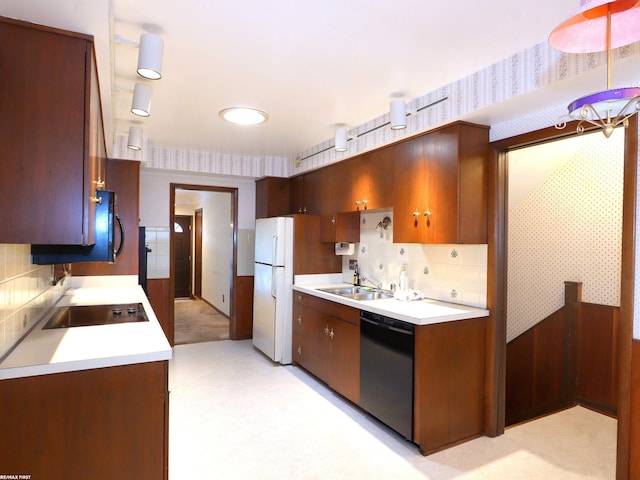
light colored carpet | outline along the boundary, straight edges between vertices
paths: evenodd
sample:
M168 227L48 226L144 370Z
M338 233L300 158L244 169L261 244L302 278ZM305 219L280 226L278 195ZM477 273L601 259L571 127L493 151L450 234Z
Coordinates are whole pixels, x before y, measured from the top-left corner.
M180 345L229 339L229 319L220 313L201 299L176 299L174 302L174 340L176 345Z
M201 343L176 347L170 365L170 387L169 470L171 480L195 478L201 479L312 480L397 479L406 480L564 480L613 480L615 476L616 420L579 407L511 428L502 436L495 438L482 437L426 457L419 453L417 447L335 394L299 368L290 366L276 366L254 349L249 340Z

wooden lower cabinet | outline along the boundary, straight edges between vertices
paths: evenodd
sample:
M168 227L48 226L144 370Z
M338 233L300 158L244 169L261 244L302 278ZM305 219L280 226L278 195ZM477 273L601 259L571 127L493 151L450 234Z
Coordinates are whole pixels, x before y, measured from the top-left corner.
M334 390L355 403L359 403L359 343L360 339L359 310L296 292L294 296L293 311L293 362L303 367L328 385Z
M146 363L4 380L0 381L0 473L29 475L34 479L60 480L79 479L106 480L158 480L168 478L168 361Z
M414 387L414 442L419 445L421 453L426 455L483 434L483 420L485 373L485 318L472 319L417 326L415 330Z
M417 444L422 454L426 455L479 436L483 434L484 389L485 385L485 331L486 317L427 325L417 325L415 329L414 388L414 427L413 442ZM293 293L293 363L302 367L330 386L334 390L358 405L360 396L360 310L298 292Z

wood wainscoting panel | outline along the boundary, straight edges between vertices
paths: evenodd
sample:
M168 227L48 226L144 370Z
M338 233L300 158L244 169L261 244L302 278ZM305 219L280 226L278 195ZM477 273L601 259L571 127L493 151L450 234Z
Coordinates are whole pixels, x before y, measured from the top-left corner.
M577 403L609 415L617 415L618 363L617 349L619 317L620 307L582 303L582 314L578 325L577 378Z
M565 328L565 312L563 307L509 343L507 347L506 392L506 401L505 424L510 425L564 408L570 403L565 386L567 382L567 354Z
M149 301L168 340L171 346L174 347L174 334L173 323L171 320L171 314L173 307L173 297L170 291L170 278L163 278L159 279L147 279L147 289L149 297Z
M230 327L230 338L233 340L247 339L252 338L253 314L253 306L254 276L236 276L234 288L236 310L235 319L232 319Z

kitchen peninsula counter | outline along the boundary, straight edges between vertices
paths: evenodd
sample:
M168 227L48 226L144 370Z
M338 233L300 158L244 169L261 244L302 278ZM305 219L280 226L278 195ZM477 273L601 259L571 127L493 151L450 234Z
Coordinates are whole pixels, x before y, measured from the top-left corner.
M341 287L351 287L352 285L345 283L319 283L317 284L299 284L293 285L293 290L301 292L348 306L405 321L417 325L426 325L489 316L489 310L481 308L429 299L425 299L413 301L402 301L394 298L370 300L357 300L322 291L321 289Z
M106 277L71 278L71 286L55 305L60 307L107 304L142 303L149 321L49 329L42 329L50 315L45 315L26 336L0 364L0 380L117 366L167 360L171 358L172 350L142 288L125 275L123 287L122 277L101 281Z

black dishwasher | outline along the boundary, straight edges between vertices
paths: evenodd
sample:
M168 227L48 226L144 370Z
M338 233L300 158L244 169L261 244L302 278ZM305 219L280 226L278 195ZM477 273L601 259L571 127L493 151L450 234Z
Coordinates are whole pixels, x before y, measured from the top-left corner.
M372 415L408 439L412 441L413 421L413 369L414 347L414 325L406 322L361 310L360 361L360 406Z

